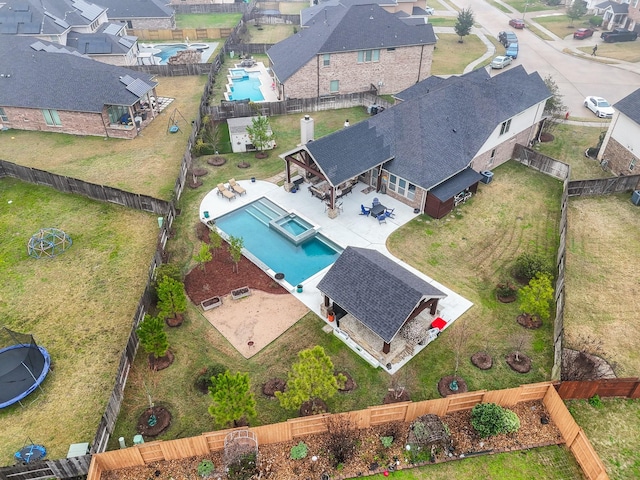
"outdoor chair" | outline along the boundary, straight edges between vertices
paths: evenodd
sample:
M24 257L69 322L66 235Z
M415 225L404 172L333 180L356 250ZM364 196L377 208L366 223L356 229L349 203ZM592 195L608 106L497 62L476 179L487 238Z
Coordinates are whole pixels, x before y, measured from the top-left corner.
M390 218L394 218L394 212L395 208L391 208L393 209L385 209L384 216Z
M378 198L376 197L374 197L372 202L372 206L374 206L380 204L380 202Z
M361 211L360 215L362 215L369 216L371 210L365 207L361 203Z
M242 187L236 182L234 178L233 178L229 180L229 184L232 191L240 195L246 194L246 189Z
M218 192L217 193L218 195L222 195L230 201L231 199L235 198L235 193L227 189L224 185L224 184L221 183L217 185Z
M386 223L386 216L383 214L379 214L377 218L380 224L382 223Z
M337 208L339 212L343 212L343 202L339 202L336 204L336 208Z

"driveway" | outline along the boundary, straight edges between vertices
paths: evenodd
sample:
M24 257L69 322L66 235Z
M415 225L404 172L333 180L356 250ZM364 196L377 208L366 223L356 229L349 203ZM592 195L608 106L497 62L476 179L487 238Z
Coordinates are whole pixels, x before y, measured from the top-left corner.
M599 41L598 36L577 42L571 38L561 39L552 34L555 40L545 41L526 29L517 31L520 47L520 53L514 64L522 64L529 73L537 71L543 78L550 74L558 86L563 97L563 101L572 117L596 118L583 104L584 98L589 95L598 95L606 98L613 104L640 87L640 65L621 62L616 65L606 64L594 61L588 56L581 58L564 52L565 49L573 50L578 47L590 46ZM512 30L508 24L509 18L522 18L520 13L509 15L499 10L482 0L452 0L459 8L471 8L477 24L483 25L479 30L487 36L496 38L500 30ZM536 12L525 15L526 22L535 22L534 17L542 13Z

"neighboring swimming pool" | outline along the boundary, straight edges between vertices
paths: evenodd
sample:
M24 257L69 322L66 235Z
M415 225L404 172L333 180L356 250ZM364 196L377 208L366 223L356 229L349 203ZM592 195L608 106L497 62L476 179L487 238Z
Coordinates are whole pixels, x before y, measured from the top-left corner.
M217 227L226 234L243 238L245 248L257 259L275 272L285 274L285 281L294 286L304 281L336 261L342 249L317 232L316 228L308 222L294 214L287 212L266 198L262 198L215 220Z
M144 44L140 45L140 53L152 53L155 58L154 64L160 64L165 65L170 57L174 56L179 52L189 49L201 51L201 62L206 63L213 52L214 48L210 50L210 45L206 43L177 43L175 44Z
M235 69L230 69L229 84L227 85L228 93L227 91L228 101L249 99L251 101L264 101L265 98L260 89L261 84L260 77L261 73L259 71L249 72L243 69L233 68Z

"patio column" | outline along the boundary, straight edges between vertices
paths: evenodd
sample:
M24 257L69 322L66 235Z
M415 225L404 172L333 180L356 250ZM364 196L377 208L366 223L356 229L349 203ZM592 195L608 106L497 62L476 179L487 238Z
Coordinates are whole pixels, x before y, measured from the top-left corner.
M390 343L386 342L384 342L382 352L386 354L388 354L390 351Z
M431 315L435 315L437 311L438 301L440 300L436 299L431 303L430 313Z

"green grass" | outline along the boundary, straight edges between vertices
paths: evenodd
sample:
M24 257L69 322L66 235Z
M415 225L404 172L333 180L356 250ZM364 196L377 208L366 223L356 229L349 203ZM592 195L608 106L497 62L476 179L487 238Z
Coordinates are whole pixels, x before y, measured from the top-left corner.
M585 157L584 153L588 148L597 146L600 134L606 131L608 122L603 122L602 127L579 126L562 124L553 132L555 139L551 142L540 143L536 145L535 149L544 154L571 165L571 180L588 179L610 177L611 173L603 170L597 160ZM585 108L585 114L592 113ZM579 114L584 112L575 112Z
M261 25L260 30L254 25L247 25L248 37L248 43L267 44L275 44L295 34L294 31L300 31L300 25L282 25L278 24L276 25ZM268 66L268 62L264 64Z
M242 18L242 13L206 13L204 14L176 14L176 25L178 29L212 28L234 28Z
M640 51L635 42L603 43L598 41L598 49L597 53L598 57L591 57L592 46L579 47L579 50L588 55L591 61L604 61L602 57L634 63L640 62ZM596 32L595 35L598 36L600 32ZM605 62L608 63L616 63L614 62Z
M564 38L569 35L572 35L576 29L590 26L586 17L575 21L564 15L554 15L552 16L543 16L535 17L535 21L559 37ZM599 35L597 32L595 35Z
M74 195L65 195L43 186L33 185L6 178L0 181L0 202L3 206L0 218L0 275L3 284L0 299L0 315L3 325L20 332L33 334L37 342L49 351L52 361L52 370L39 390L26 400L26 409L16 405L2 410L0 417L0 465L13 464L12 454L21 448L27 437L46 446L49 458L65 458L70 443L91 442L112 390L121 352L126 342L155 247L158 230L156 216ZM67 251L52 259L34 259L28 256L26 246L31 235L46 227L54 227L64 230L74 242Z
M619 480L630 480L640 478L640 401L623 399L602 399L603 408L593 408L586 400L566 402L569 410L578 424L582 427L597 453L605 465L609 478Z
M431 73L433 75L438 75L461 74L466 66L481 56L486 52L486 47L482 41L475 35L464 36L464 43L458 43L459 36L455 34L445 34L439 33L438 36L437 48L434 52Z
M524 13L526 8L526 13L540 11L544 11L564 9L564 6L555 6L557 7L550 6L545 3L541 1L515 0L507 0L503 3L505 3L521 13ZM512 13L514 19L519 16Z
M431 24L435 27L454 27L457 21L457 17L444 17L430 16L427 22Z
M584 477L580 468L569 450L564 447L552 446L521 451L517 453L504 453L467 458L462 460L397 471L388 476L396 480L421 480L427 478L431 480L449 480L453 478L460 480L476 480L480 478L490 480L577 480ZM381 474L368 477L373 480L381 480L387 477Z

